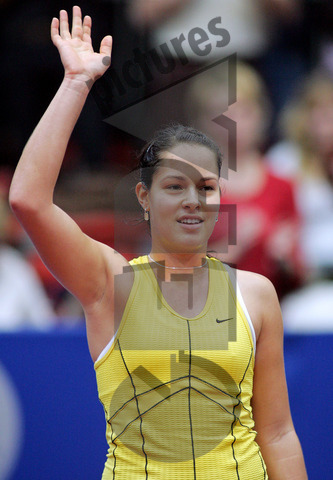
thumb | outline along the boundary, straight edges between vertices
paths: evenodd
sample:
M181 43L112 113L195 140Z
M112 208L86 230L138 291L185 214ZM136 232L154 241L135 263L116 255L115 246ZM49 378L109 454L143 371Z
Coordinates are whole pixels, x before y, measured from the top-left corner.
M111 55L113 40L110 34L109 36L104 37L100 45L100 53L104 56L103 60L103 64L107 66L111 65Z

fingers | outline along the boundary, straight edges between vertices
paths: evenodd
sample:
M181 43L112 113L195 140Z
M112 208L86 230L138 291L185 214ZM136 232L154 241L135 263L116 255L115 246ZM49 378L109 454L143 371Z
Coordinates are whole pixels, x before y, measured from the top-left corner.
M53 18L51 25L51 37L54 44L59 47L62 40L69 40L78 38L91 45L91 35L92 19L88 15L84 17L83 21L80 7L74 5L73 9L72 30L70 33L67 10L61 10L59 16L59 21L57 18ZM104 37L100 45L100 54L103 55L103 65L109 66L111 63L112 37L109 35Z
M72 28L72 38L82 38L83 33L82 22L82 16L80 7L74 5L73 9Z
M74 38L83 38L83 34L85 36L85 40L91 41L91 18L87 15L84 20L82 25L82 16L80 7L74 5L73 10L72 25L72 29L70 33L68 15L66 10L61 10L59 15L60 21L59 20L60 30L60 35L62 39L67 40ZM55 33L55 28L57 28L56 24L54 24L54 35Z
M91 29L92 21L90 16L85 16L82 23L82 15L80 7L74 5L73 9L72 32L72 38L79 38L91 43Z
M60 39L59 32L59 22L58 18L53 18L51 24L51 38L54 44L56 44L58 39L59 37Z
M83 22L83 40L91 43L91 32L92 20L90 16L85 16Z
M60 36L64 39L70 39L71 37L71 35L69 31L68 16L67 11L63 10L61 10L60 13Z

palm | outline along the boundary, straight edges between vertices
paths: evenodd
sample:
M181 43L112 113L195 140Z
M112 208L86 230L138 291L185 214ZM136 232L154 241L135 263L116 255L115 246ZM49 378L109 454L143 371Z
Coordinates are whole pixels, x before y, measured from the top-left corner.
M60 21L56 18L52 20L51 31L52 41L58 49L65 71L65 75L74 78L80 79L86 81L90 81L104 74L110 63L112 40L110 36L104 37L101 44L99 53L93 51L91 40L91 18L86 16L82 23L81 11L79 7L73 7L73 17L72 32L69 31L69 27L67 11L60 11Z

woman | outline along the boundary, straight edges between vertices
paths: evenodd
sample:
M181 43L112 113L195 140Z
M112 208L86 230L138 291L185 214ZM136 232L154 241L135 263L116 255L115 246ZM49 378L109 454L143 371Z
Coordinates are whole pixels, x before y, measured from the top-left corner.
M233 276L218 260L206 258L207 242L215 224L219 203L219 179L220 157L218 150L207 137L191 129L174 129L173 133L161 133L146 147L141 158L142 176L136 188L137 197L151 228L152 246L150 257L142 257L129 263L118 253L84 235L73 221L52 202L52 195L68 140L88 94L88 86L107 69L113 41L109 35L101 41L100 53L94 53L91 44L91 18L86 16L82 23L80 7L74 7L71 34L66 11L60 11L60 18L52 21L51 36L60 53L65 72L63 82L24 150L12 182L10 200L13 209L51 271L81 303L85 311L89 348L96 370L100 399L104 406L107 423L107 437L110 447L102 479L176 478L217 479L267 478L265 463L271 479L307 479L302 454L291 419L283 366L282 342L283 334L278 302L271 284L263 277L245 272L236 273L239 286L237 299L232 282ZM252 393L255 339L257 343L256 353L255 380ZM256 443L253 419L258 433Z

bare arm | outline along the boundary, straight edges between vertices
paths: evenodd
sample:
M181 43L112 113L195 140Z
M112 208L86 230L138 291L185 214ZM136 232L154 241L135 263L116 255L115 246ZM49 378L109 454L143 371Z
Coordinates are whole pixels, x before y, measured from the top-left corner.
M60 14L60 21L54 17L51 26L51 35L53 43L58 48L65 72L63 81L57 93L30 138L23 152L14 175L10 191L10 203L13 210L35 245L44 262L61 283L78 298L88 315L88 320L95 316L90 313L96 310L96 306L101 304L106 292L112 289L112 274L121 271L122 264L126 263L122 256L84 235L75 222L64 212L53 203L53 193L69 139L89 92L89 88L98 76L103 75L110 62L112 40L109 35L102 40L99 53L94 52L91 43L91 18L86 16L82 22L80 7L73 7L73 25L70 33L67 12L62 10ZM111 336L112 326L94 319L95 327L87 326L94 339L96 331L101 338ZM92 350L99 350L101 346L101 339L97 348Z
M307 476L300 444L294 428L290 412L287 388L285 376L283 354L283 328L281 314L277 296L271 282L262 276L245 272L240 272L239 278L242 291L251 316L256 319L257 347L255 363L254 383L252 404L256 431L258 432L257 441L260 446L267 468L270 480L306 480Z

